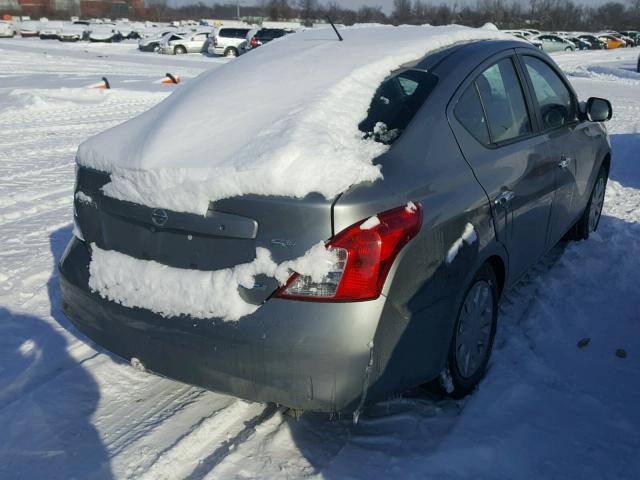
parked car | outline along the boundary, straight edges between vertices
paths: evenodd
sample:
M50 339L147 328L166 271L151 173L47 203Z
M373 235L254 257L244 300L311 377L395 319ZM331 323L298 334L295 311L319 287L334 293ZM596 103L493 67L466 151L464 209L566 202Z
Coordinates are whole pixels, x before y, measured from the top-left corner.
M597 36L607 44L607 49L614 49L623 47L627 46L624 40L611 34L601 34Z
M40 39L45 40L55 40L59 39L59 35L63 27L63 22L57 21L50 21L41 25L39 32Z
M594 35L588 34L582 34L577 37L589 43L589 49L593 50L606 49L607 47L607 42L598 37Z
M214 37L208 49L208 53L214 55L223 55L229 57L235 57L239 55L242 47L248 42L247 35L251 32L252 28L230 28L222 27L214 35Z
M115 24L102 22L104 23L98 24L94 24L90 25L88 37L90 42L103 42L105 43L120 42L123 38L119 31L116 29Z
M575 45L577 50L587 50L592 49L591 47L591 43L585 39L579 37L573 36L564 36L563 38L570 41L571 42Z
M557 35L547 34L543 34L534 38L542 43L542 48L545 52L568 51L573 51L577 48L574 43L564 38Z
M177 33L166 34L160 42L159 47L159 52L165 54L175 54L177 55L189 53L200 53L204 52L204 47L211 32L204 32L200 32L179 34Z
M280 38L284 36L294 32L293 30L278 28L261 28L252 36L249 42L251 48L256 48L265 44L277 38Z
M0 38L9 38L13 37L16 33L12 23L8 21L0 21Z
M540 49L543 49L543 43L535 38L534 38L532 34L529 34L529 36L526 36L519 33L510 33L517 38L519 38L526 41Z
M65 42L74 42L85 39L88 36L87 25L83 23L77 22L71 23L65 23L62 27L58 34L58 40Z
M176 124L175 116L199 111L220 94L217 85L243 84L255 72L252 62L226 64L186 86L149 112L91 139L79 149L74 208L75 232L59 263L63 310L82 333L113 352L159 374L254 401L276 403L302 410L349 412L413 386L440 378L450 394L457 397L471 392L483 376L492 349L501 295L564 236L584 240L598 227L610 164L610 145L604 123L612 114L610 102L595 97L582 104L564 74L544 52L519 40L488 40L457 43L399 67L380 83L362 120L347 127L386 147L376 150L384 178L354 185L333 199L314 193L301 198L244 194L210 203L206 215L162 209L105 195L105 186L117 174L88 167L95 158L127 158L142 145L151 152L175 140L186 158L206 148L207 135L198 136L198 145L189 142L195 124ZM178 314L163 315L147 307L132 306L118 296L135 293L95 275L97 269L159 264L175 278L229 268L254 260L257 246L272 252L278 262L300 256L321 238L334 255L325 274L314 277L293 273L283 286L268 274L238 292L253 309L237 321ZM258 120L264 134L279 136L273 105L285 112L309 95L326 106L340 101L331 96L346 66L357 72L395 57L398 45L415 50L417 35L411 28L390 30L352 29L346 41L320 44L316 32L303 32L272 45L269 62L261 65L259 79L261 104L253 104L246 115ZM110 252L118 262L92 263L99 252ZM139 193L143 187L132 174L127 188ZM291 145L262 141L296 153L296 134ZM248 125L240 136L247 142L256 133ZM299 82L282 84L282 71ZM331 81L304 81L310 75ZM151 293L162 299L165 286ZM103 280L114 289L99 289ZM184 163L177 162L187 179Z
M153 35L148 36L141 38L138 42L138 46L139 50L147 52L154 52L158 50L160 46L160 43L165 35L172 34L175 32L175 28L169 29L161 30L157 33Z
M621 31L620 34L624 36L629 37L635 42L635 45L638 45L640 41L640 31Z
M20 25L20 33L21 37L35 37L39 35L40 26L40 22L36 21L23 21Z

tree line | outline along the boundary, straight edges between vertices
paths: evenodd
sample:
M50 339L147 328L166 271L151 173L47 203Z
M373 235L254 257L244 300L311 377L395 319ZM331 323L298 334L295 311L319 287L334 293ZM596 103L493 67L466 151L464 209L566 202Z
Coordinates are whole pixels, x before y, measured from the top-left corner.
M363 6L356 10L344 7L333 0L323 4L318 0L263 0L252 6L240 6L241 16L274 20L301 20L303 24L311 24L328 16L336 23L347 25L358 23L409 24L419 25L424 24L438 25L457 24L472 26L479 26L491 21L501 29L530 28L549 31L562 30L577 30L592 31L609 29L616 30L629 30L640 29L640 0L629 0L625 3L612 1L599 6L587 6L578 4L571 0L529 0L528 4L517 0L477 0L476 4L419 0L394 0L392 10L388 15L379 7ZM192 18L236 18L238 6L234 3L223 3L211 5L200 3L173 8L169 7L165 0L157 0L148 7L157 21Z
M549 31L564 30L590 31L609 30L640 30L640 0L611 1L599 6L587 6L578 4L571 0L528 0L527 4L520 0L476 0L475 4L463 2L436 0L394 0L392 10L388 15L380 7L363 6L356 10L344 7L334 0L322 3L318 0L257 0L254 5L239 5L231 0L227 3L205 4L201 2L177 7L170 5L167 0L147 0L144 18L138 18L130 11L130 18L140 20L166 21L188 19L236 19L239 13L242 18L273 20L300 20L302 24L311 25L319 20L324 21L328 15L337 24L351 25L355 23L409 24L420 25L424 24L437 25L457 24L478 27L490 21L501 29L530 28ZM40 13L52 18L66 18L75 12L53 11L49 8ZM111 7L104 1L106 10Z

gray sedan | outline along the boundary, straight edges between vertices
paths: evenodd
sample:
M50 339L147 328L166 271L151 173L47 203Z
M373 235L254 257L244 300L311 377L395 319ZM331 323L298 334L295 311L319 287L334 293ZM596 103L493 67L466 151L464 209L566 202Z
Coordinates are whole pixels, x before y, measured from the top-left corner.
M78 168L75 206L79 233L70 242L59 266L64 310L75 325L97 343L125 358L137 358L147 369L192 384L255 401L274 402L298 409L334 412L358 412L367 404L429 381L456 398L470 393L485 374L496 332L500 297L561 239L586 240L599 224L611 159L610 144L603 123L613 115L609 102L595 97L581 104L567 79L543 51L517 40L487 40L457 44L430 54L391 73L378 88L359 127L363 136L391 146L375 161L383 166L384 180L356 185L332 200L313 194L301 199L247 195L213 202L206 216L155 209L105 196L101 189L109 180L109 174L84 167ZM182 269L216 270L251 261L259 244L283 259L298 256L322 237L338 257L332 271L320 281L294 274L284 286L264 274L251 289L239 287L245 301L261 307L237 322L202 321L185 315L168 319L143 308L129 308L99 296L88 287L92 245Z

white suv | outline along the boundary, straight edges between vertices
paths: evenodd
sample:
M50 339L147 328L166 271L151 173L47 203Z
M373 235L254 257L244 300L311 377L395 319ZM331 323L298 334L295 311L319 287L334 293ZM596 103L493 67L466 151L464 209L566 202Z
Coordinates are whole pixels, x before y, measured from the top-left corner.
M181 34L175 33L171 33L164 36L159 46L159 52L165 54L173 54L200 53L204 51L204 47L210 34L209 32L196 32L194 33L185 33Z
M208 53L214 55L223 55L229 57L235 57L239 55L243 47L251 36L250 33L256 31L256 29L246 27L237 27L231 28L223 27L216 33L208 49Z

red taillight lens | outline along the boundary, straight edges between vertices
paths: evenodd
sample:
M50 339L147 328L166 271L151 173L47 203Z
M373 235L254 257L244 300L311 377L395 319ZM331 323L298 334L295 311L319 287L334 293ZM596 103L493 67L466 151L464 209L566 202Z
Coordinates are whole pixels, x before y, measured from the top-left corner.
M213 42L213 46L216 47L218 46L218 41L217 37L214 37Z
M257 48L258 44L258 43L255 37L252 37L250 41L250 44L252 48Z
M337 261L321 282L314 282L308 277L294 273L287 283L275 293L275 297L312 301L358 301L374 299L380 295L388 273L396 257L403 247L419 232L422 221L422 210L420 204L412 204L393 209L377 215L377 221L363 220L343 230L328 242L327 248L336 252Z

